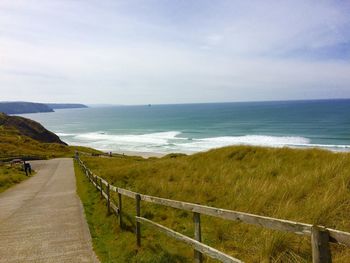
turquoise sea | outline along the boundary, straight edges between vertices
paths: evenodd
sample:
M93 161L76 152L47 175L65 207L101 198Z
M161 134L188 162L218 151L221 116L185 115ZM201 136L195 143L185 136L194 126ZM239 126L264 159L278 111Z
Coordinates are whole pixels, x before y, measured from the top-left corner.
M292 147L318 147L341 151L350 151L350 99L342 100L296 101L194 104L162 105L120 106L100 107L92 107L85 109L71 109L57 110L53 113L45 113L27 114L21 115L37 121L60 136L63 141L73 145L84 145L107 151L130 151L163 153L176 152L191 153L229 145L253 145L279 147L287 146Z

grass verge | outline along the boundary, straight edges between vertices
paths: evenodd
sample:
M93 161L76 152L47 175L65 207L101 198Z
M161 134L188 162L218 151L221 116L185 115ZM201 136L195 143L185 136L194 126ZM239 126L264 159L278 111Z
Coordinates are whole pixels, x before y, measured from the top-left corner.
M143 237L147 236L149 239L142 239L142 248L137 248L135 238L134 231L133 212L126 213L124 219L124 230L120 230L118 217L114 215L108 215L105 200L100 197L100 193L89 182L75 162L75 170L77 185L77 192L82 202L92 238L93 246L96 253L101 262L111 263L120 262L160 263L172 263L189 262L183 252L192 253L191 250L185 247L181 248L174 244L169 248L164 248L163 243L167 241L158 234L149 229L143 229ZM129 202L125 202L126 207L132 206Z

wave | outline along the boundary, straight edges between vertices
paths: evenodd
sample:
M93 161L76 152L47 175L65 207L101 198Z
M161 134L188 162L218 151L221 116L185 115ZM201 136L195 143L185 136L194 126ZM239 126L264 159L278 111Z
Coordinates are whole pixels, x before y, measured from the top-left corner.
M226 146L235 145L249 145L275 147L300 147L304 148L315 147L339 151L350 149L350 145L332 145L312 144L309 138L297 136L278 136L256 135L232 136L228 136L204 138L191 138L183 137L181 132L177 131L169 131L167 132L161 132L142 134L125 134L119 135L102 132L95 132L79 134L66 134L60 136L67 136L66 141L70 144L88 146L101 150L108 151L116 151L120 152L124 151L166 153L174 152L193 153Z
M280 136L251 135L247 135L243 136L229 136L208 138L198 139L193 139L193 142L189 143L183 145L183 147L187 148L192 151L199 151L233 145L246 145L265 146L276 147L291 146L295 146L309 144L310 140L306 138L302 137Z
M60 137L63 137L76 136L77 134L70 133L56 132L55 134Z
M177 135L181 134L181 132L173 131L168 132L162 132L146 134L136 135L131 134L127 135L113 135L101 133L98 132L82 134L75 136L76 139L84 140L97 141L107 141L115 143L122 143L120 144L126 143L135 144L139 143L156 144L167 144L168 141L174 139L184 139L182 138L176 138Z

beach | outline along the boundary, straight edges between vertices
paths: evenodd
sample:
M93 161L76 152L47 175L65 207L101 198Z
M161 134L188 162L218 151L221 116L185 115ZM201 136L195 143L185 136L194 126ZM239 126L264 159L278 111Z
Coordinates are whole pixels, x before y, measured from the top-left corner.
M112 154L119 154L129 156L137 156L142 157L146 159L151 157L155 157L160 158L165 156L167 154L161 153L148 152L126 151L122 151L124 152L118 151L120 152L112 152Z
M76 109L57 110L51 113L24 114L23 116L37 121L58 135L62 140L70 145L79 145L93 148L107 152L111 151L128 154L135 154L145 156L159 156L171 153L182 153L189 154L232 145L248 145L268 147L319 148L335 151L350 151L350 138L347 132L350 128L348 113L350 109L350 100L319 100L321 101L258 102L236 103L193 104L138 106L122 106Z

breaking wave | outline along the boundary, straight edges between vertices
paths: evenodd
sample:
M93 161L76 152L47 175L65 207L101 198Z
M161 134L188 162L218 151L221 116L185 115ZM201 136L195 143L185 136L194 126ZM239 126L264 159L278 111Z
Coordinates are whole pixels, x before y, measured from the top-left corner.
M281 147L287 146L290 147L316 147L334 150L350 150L350 145L332 145L312 144L308 138L295 136L277 136L255 135L233 136L228 136L204 138L191 138L183 137L181 132L177 131L160 132L143 134L126 134L122 135L110 134L101 131L95 132L78 134L62 133L57 134L68 143L74 145L83 145L106 151L116 151L121 152L125 151L142 152L167 153L174 152L189 153L193 153L226 146L235 145L253 145L258 146Z

